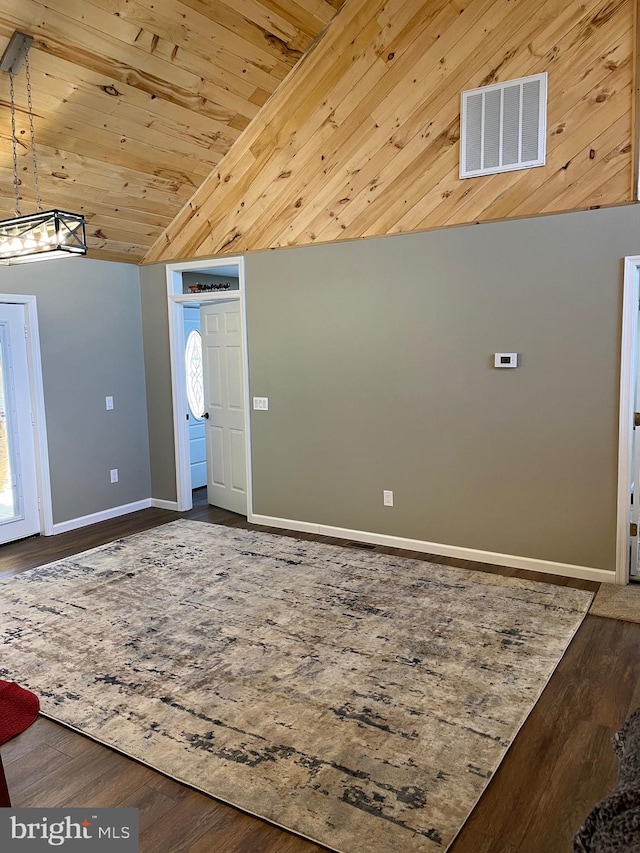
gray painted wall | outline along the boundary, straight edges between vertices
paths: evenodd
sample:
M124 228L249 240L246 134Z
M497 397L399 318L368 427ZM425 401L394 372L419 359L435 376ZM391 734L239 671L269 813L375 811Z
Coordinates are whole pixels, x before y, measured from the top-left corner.
M332 245L258 253L246 257L248 329L251 395L269 396L269 412L252 412L253 491L255 513L611 570L615 570L617 429L623 256L640 252L640 208L627 207ZM519 352L522 366L514 370L494 370L492 354L497 351ZM395 507L383 508L382 489L395 491Z
M150 475L138 268L130 265L82 259L74 259L0 268L0 292L12 294L35 294L37 298L54 522L58 523L145 499L150 498ZM119 483L110 484L109 470L119 468ZM108 395L114 396L114 411L106 411L104 398Z
M270 397L269 412L252 412L253 489L255 513L611 570L615 567L617 439L623 256L640 253L640 207L628 207L458 228L423 234L252 254L245 257L251 394ZM141 269L153 490L154 497L176 500L164 266ZM493 352L518 351L522 365L514 371L492 368ZM394 489L395 507L382 507L382 489Z
M177 500L175 460L168 315L166 269L165 265L159 264L139 268L144 344L144 360L147 388L147 407L149 430L149 447L151 471L151 488L153 498L173 502Z

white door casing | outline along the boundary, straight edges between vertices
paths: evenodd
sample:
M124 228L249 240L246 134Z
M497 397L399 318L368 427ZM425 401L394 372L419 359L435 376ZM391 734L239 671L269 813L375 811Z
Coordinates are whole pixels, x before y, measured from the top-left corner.
M26 331L27 330L25 305L0 303L0 356L4 390L3 410L0 416L0 428L6 437L0 474L0 544L34 535L40 531L40 523L35 431Z
M246 457L244 371L242 337L242 320L239 300L204 305L200 308L203 355L207 458L207 491L209 503L247 516L247 470Z
M211 294L210 300L219 303L226 301L240 303L244 397L245 401L249 399L249 386L246 323L246 308L244 270L244 258L239 255L222 259L203 259L166 265L169 331L176 481L176 501L153 498L152 505L185 512L193 506L190 472L190 467L186 389L184 365L184 307L205 304L210 294L193 294L184 292L182 275L185 271L238 277L239 291ZM245 405L245 427L246 493L247 516L251 521L252 509L251 454L249 406Z

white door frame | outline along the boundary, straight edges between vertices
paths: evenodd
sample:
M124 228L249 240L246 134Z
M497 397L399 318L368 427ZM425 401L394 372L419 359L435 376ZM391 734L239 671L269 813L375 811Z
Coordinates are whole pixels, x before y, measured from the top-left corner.
M253 511L252 494L249 387L244 258L239 256L224 258L199 260L166 265L173 410L174 440L176 469L177 511L186 511L192 508L192 492L191 488L188 425L185 414L188 410L184 364L184 336L183 305L191 303L239 301L240 305L245 404L245 444L247 479L247 513L250 520ZM197 294L182 294L182 272L189 271L215 273L215 267L238 266L239 291L220 291Z
M619 427L617 517L616 584L627 584L629 580L629 527L631 519L630 497L632 485L633 424L635 404L635 368L640 354L639 350L638 329L640 298L640 254L624 258L624 274L621 355ZM635 484L635 495L639 495L640 484Z
M36 295L0 294L0 303L24 305L26 328L25 332L34 436L36 463L36 477L38 496L40 534L47 535L54 535L48 449L40 345Z

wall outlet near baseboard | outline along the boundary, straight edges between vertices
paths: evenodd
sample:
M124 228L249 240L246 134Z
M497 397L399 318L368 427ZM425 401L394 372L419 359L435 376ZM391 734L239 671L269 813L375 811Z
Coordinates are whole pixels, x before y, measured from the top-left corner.
M118 482L118 470L117 468L115 469L111 469L110 472L110 481L112 484Z
M391 507L394 505L394 498L392 490L383 490L383 505Z

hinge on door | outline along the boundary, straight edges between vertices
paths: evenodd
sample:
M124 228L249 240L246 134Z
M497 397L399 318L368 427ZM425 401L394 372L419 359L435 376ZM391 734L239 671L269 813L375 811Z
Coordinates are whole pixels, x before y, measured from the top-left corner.
M633 424L634 430L636 427L640 427L640 412L634 412Z
M637 537L638 535L638 525L635 523L631 523L630 526L630 537Z

